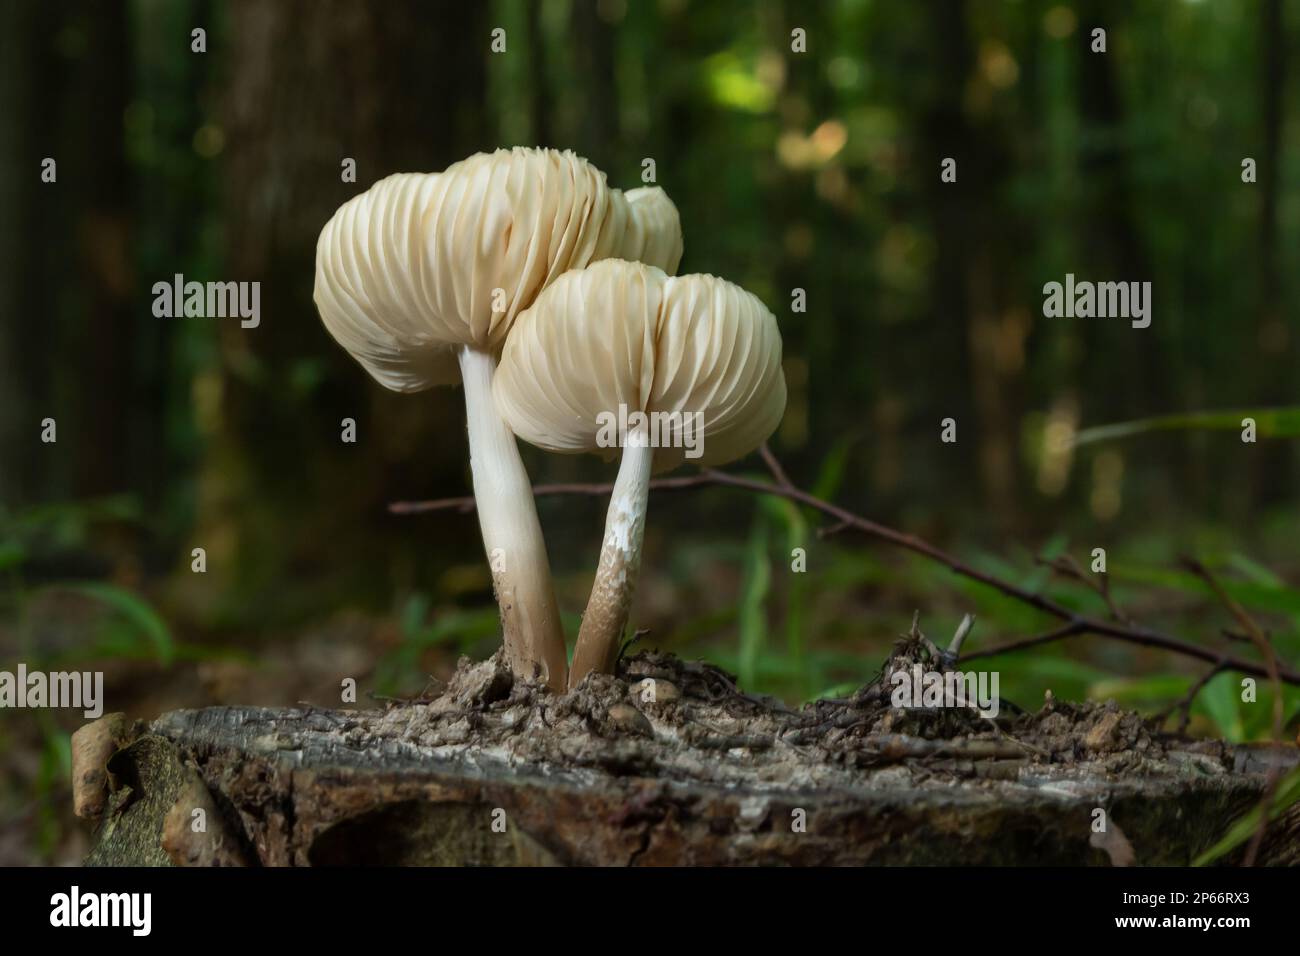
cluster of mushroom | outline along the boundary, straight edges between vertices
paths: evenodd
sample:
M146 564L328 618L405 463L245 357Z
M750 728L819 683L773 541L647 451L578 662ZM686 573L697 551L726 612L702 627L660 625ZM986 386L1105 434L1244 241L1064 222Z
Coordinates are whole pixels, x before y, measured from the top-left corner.
M324 227L318 240L314 299L327 330L382 386L405 393L459 381L464 387L474 496L501 618L507 659L515 675L561 690L575 686L590 672L611 672L627 620L639 566L651 472L676 468L685 458L683 428L699 423L691 460L704 466L725 463L752 451L776 429L787 402L776 318L754 295L711 275L674 276L684 248L677 208L658 186L622 192L607 186L604 174L570 151L517 148L472 156L436 174L393 174L342 205ZM610 419L617 420L621 460L607 514L602 550L571 667L531 486L518 452L516 436L543 449L565 453L612 453L606 442Z

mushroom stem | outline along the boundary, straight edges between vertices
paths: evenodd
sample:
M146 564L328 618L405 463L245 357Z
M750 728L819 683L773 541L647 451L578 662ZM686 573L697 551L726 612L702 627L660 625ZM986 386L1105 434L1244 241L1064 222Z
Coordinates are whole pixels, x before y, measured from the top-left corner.
M458 354L464 391L474 494L485 549L500 611L507 662L515 675L531 680L539 679L558 692L564 690L566 667L565 642L546 551L529 479L523 465L514 436L496 411L491 386L497 360L489 353L467 347Z
M629 614L639 568L654 450L650 445L645 427L641 426L626 435L619 469L608 508L602 548L593 588L582 621L569 677L569 688L573 688L590 672L611 673Z

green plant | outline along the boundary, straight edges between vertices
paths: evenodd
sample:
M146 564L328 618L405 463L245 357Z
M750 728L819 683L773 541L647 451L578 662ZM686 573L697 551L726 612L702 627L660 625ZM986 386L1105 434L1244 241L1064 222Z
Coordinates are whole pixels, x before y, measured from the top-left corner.
M1250 418L1255 422L1257 438L1289 438L1300 437L1300 407L1279 408L1245 409L1232 411L1196 412L1153 417L1099 426L1081 430L1073 437L1075 447L1125 438L1157 431L1218 430L1241 431L1243 419Z
M1259 831L1265 807L1262 802L1237 819L1221 839L1193 860L1192 866L1204 866L1215 862L1247 842ZM1267 818L1269 822L1276 820L1291 807L1300 802L1300 767L1296 767L1279 780L1268 801Z

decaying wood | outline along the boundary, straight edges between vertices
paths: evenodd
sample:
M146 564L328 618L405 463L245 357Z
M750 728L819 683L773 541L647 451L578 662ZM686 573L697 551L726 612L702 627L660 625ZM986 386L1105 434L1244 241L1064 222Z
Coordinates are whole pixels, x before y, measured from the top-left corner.
M84 726L73 734L71 740L71 756L74 810L77 816L84 819L97 820L101 815L109 794L108 762L119 749L141 732L130 727L122 714L112 714Z
M994 720L960 709L903 710L890 706L887 674L926 655L920 644L903 641L879 677L848 699L818 702L799 711L738 691L733 678L710 666L647 652L623 662L618 677L595 675L565 696L514 681L499 660L463 665L439 697L364 711L224 707L164 714L109 763L121 785L111 796L91 863L482 864L1186 864L1258 802L1269 766L1294 766L1296 748L1240 747L1163 736L1139 716L1108 704L1072 704L1049 699L1035 714L1006 710ZM1259 862L1300 863L1296 808L1268 831ZM200 806L211 824L206 836L182 828ZM1095 832L1096 809L1116 828L1110 835Z

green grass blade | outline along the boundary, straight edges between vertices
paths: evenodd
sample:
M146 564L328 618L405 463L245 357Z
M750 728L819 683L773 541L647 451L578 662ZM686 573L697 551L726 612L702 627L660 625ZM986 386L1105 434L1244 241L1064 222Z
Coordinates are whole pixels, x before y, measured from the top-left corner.
M1256 424L1256 435L1261 438L1287 438L1300 437L1300 407L1265 409L1246 409L1234 411L1185 413L1153 417L1083 429L1075 435L1073 443L1075 447L1116 440L1157 431L1215 430L1241 431L1243 418L1252 418Z
M768 553L768 532L766 515L760 510L756 515L747 550L745 571L740 598L739 633L739 675L741 686L748 690L754 690L757 675L759 657L766 643L767 629L765 603L770 581L770 561Z
M1193 861L1192 866L1204 866L1214 862L1250 840L1259 827L1262 809L1258 804L1237 820L1222 838ZM1279 783L1269 807L1269 821L1274 820L1288 808L1300 800L1300 766L1290 771Z
M115 610L144 636L153 647L160 663L165 666L171 664L175 654L174 642L168 626L153 608L136 594L115 585L99 582L80 583L56 585L59 590L79 594L100 602Z

